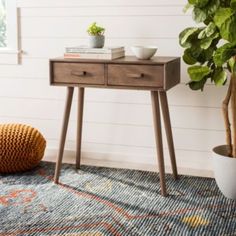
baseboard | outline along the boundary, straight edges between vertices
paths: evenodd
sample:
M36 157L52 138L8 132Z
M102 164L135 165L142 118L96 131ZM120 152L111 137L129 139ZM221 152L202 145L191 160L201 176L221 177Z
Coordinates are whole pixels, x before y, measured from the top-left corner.
M138 170L152 171L155 172L159 170L157 164L153 164L140 162L136 162L132 161L133 162L124 161L127 160L133 159L126 156L118 154L109 153L89 152L82 152L81 164L85 165L100 166L115 168L137 169ZM206 177L213 177L213 173L212 170L191 168L179 165L178 166L178 173L182 175L186 175ZM47 161L56 162L57 158L57 149L47 149L43 160ZM64 150L63 163L75 163L75 152L70 150ZM171 173L171 166L167 164L165 166L166 173Z

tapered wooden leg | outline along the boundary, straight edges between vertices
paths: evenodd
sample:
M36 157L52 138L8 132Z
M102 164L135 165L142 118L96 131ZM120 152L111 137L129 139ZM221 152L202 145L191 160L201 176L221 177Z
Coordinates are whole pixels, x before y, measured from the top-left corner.
M172 169L174 178L177 179L178 179L178 175L176 161L174 145L172 133L170 117L167 96L165 91L159 91L160 99L162 110L163 118L165 126L166 133L169 150L169 151L171 162Z
M54 177L54 182L57 183L58 183L61 166L64 150L65 141L67 132L68 124L70 113L72 101L74 88L72 87L67 87L67 95L66 100L64 113L64 117L63 121L61 134L59 148L58 157L57 161L56 166Z
M155 133L156 146L157 152L157 156L159 168L159 172L161 189L161 193L163 196L167 196L166 186L165 179L165 172L164 161L163 150L162 135L161 128L160 109L159 104L158 91L151 91L152 108L153 112L154 129Z
M82 135L82 131L83 115L84 97L84 89L83 87L79 87L78 90L78 105L77 110L78 108L77 125L77 134L76 151L76 168L78 169L80 168L81 156L81 149Z

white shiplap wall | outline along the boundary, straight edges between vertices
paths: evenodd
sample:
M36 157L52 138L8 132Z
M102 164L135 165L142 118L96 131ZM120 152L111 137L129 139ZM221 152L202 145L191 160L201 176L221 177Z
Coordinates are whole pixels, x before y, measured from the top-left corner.
M1 81L0 92L0 122L20 122L29 124L39 129L48 141L48 150L57 149L65 96L65 88L49 87L49 76L48 59L54 57L61 56L66 46L86 44L87 39L86 28L90 23L95 21L106 27L106 44L111 45L126 45L127 54L130 54L129 46L134 45L157 45L159 49L157 54L167 56L181 56L182 50L178 44L178 35L181 30L194 24L190 14L183 14L182 9L186 2L185 0L92 0L18 0L21 44L23 52L21 65L14 66L0 65L0 77ZM130 163L139 163L138 168L142 169L145 163L155 166L156 162L149 92L112 90L86 89L83 143L83 156L106 161L122 161L124 168ZM168 92L177 160L179 167L200 170L211 170L210 152L213 145L224 143L224 134L220 108L220 104L227 88L216 88L210 84L206 86L204 93L190 91L185 84L188 79L186 71L186 66L182 64L182 81L180 85ZM75 150L75 127L76 113L74 100L67 140L66 149ZM169 159L166 142L164 141L166 162L169 166Z

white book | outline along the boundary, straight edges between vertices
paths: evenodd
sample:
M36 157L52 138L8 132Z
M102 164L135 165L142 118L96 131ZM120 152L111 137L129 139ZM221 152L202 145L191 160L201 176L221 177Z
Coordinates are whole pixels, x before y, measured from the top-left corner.
M125 56L125 51L121 51L119 52L114 53L110 54L106 54L102 53L101 54L97 53L64 53L64 58L68 58L81 59L112 59L110 60L120 58Z
M122 46L111 47L97 48L91 48L84 46L80 46L76 47L66 47L65 50L66 53L95 53L93 54L98 53L109 54L117 52L123 51L126 49Z

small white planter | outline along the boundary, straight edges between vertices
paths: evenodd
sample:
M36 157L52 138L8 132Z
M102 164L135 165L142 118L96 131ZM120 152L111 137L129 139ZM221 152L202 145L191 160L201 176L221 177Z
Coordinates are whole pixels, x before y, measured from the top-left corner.
M213 149L213 161L214 173L215 179L219 188L224 195L228 198L236 200L236 158L231 158L227 156L227 146L225 145L220 145L222 146L218 146Z
M104 47L105 39L104 35L99 35L95 36L91 35L89 37L89 47L92 48L102 48Z

